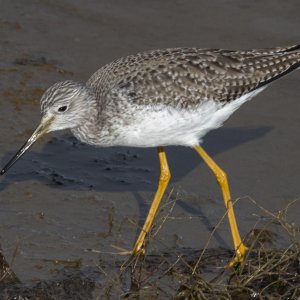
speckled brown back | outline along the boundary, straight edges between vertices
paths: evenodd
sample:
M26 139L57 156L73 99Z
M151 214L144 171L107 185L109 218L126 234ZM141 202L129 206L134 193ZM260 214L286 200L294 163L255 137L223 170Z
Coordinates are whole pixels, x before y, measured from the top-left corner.
M300 66L300 45L295 46L241 51L235 51L215 49L180 48L157 50L141 53L116 60L100 69L88 80L87 85L93 88L101 101L119 101L123 98L138 105L150 104L163 104L177 107L190 108L205 100L210 100L226 102L236 99L247 93L267 84Z

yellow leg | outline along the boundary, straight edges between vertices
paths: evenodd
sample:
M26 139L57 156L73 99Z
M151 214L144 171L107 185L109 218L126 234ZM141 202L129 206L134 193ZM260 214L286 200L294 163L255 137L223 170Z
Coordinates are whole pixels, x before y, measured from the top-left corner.
M245 246L241 240L235 216L232 202L230 194L228 182L226 173L217 165L214 161L205 151L201 146L195 146L194 148L198 154L199 154L215 175L218 183L219 183L223 196L228 215L229 222L233 240L236 255L234 261L230 264L232 265L237 262L241 262L244 260L246 252L248 248Z
M171 176L165 151L161 146L157 148L160 165L160 174L159 178L158 187L151 205L150 209L143 227L132 251L132 254L135 255L139 253L139 252L143 250L144 243L146 235L148 234L150 230L157 211L163 196L170 180Z
M145 222L138 238L132 251L132 254L135 255L139 253L139 252L143 250L144 242L146 236L149 232L161 201L165 191L168 185L171 175L169 169L165 151L162 147L158 147L158 154L160 162L160 174L158 186L155 196L153 200L148 214Z

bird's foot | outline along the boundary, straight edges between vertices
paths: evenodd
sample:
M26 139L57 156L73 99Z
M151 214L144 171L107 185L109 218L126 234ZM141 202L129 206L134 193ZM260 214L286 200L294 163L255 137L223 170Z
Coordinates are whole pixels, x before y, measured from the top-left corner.
M247 251L249 250L248 246L247 248L243 243L238 246L238 247L235 251L235 255L234 257L229 263L227 267L230 268L238 268L245 260Z
M111 247L117 250L119 252L115 252L113 253L122 256L129 256L134 257L141 256L145 256L146 251L145 250L144 244L140 244L142 245L135 245L135 247L131 250L127 250L123 248L117 247L119 246L112 245Z
M121 272L123 272L129 267L135 269L136 265L144 259L146 251L144 245L142 244L143 247L137 247L137 245L130 251L113 245L111 246L115 249L119 251L113 253L114 255L127 256L128 256L128 260L127 258L120 268Z
M142 243L136 243L132 251L131 250L131 255L134 257L141 256L145 256L146 252L146 250L145 241Z
M130 256L132 253L132 251L119 247L115 245L111 245L112 248L118 251L117 252L113 252L111 253L115 255L126 256Z

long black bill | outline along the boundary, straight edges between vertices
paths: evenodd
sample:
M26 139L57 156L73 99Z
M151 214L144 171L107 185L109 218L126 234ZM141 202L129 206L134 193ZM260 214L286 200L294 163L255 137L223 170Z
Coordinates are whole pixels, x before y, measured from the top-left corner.
M42 119L40 124L29 139L28 140L19 150L15 155L5 166L0 172L0 175L2 175L8 171L23 154L34 144L37 139L43 135L48 132L51 123L53 119L54 118L50 118L46 119Z

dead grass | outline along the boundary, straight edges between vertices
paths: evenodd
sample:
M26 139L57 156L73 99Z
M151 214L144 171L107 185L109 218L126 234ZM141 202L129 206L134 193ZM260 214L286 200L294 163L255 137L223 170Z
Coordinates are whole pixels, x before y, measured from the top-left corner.
M182 248L177 249L165 247L166 251L151 252L146 255L124 261L125 258L115 256L115 261L102 260L88 276L79 266L77 269L63 268L59 279L47 282L42 281L31 287L23 286L15 276L11 277L13 262L8 266L3 257L0 287L0 297L4 299L72 299L99 299L174 299L178 300L193 299L283 299L295 300L300 298L300 258L299 229L288 221L288 214L290 209L297 209L296 205L300 203L300 199L293 201L283 209L275 213L269 211L259 206L254 200L249 199L260 211L264 218L258 217L257 223L247 236L245 242L250 249L244 263L237 265L235 269L226 267L233 256L233 251L222 248L210 248L210 238L204 248L200 250ZM150 245L159 242L158 233L164 224L172 219L172 212L177 200L170 197L163 206L148 241ZM113 234L114 219L112 210L108 216L109 228L108 235ZM287 240L286 247L281 247L275 242L283 237ZM212 236L227 216L225 213L212 232ZM274 225L281 230L280 234L273 230ZM18 255L16 250L14 256Z
M148 255L145 260L135 261L131 266L131 290L123 296L129 299L153 299L153 294L150 298L140 294L145 287L149 290L155 286L157 295L165 295L161 298L186 299L294 299L300 299L300 259L299 228L287 221L288 210L300 201L295 199L283 209L275 213L269 211L259 206L254 200L249 199L267 217L262 228L258 229L259 221L247 236L245 242L249 248L245 262L236 266L236 268L227 268L227 263L234 254L224 249L209 249L209 240L204 250L194 251L183 249L182 253L174 253L174 249L169 252L159 256ZM279 224L290 244L284 250L273 244L278 237L276 233L268 229L272 224ZM163 288L159 285L159 281L163 281L166 277L170 278L166 282L174 286L178 285L176 292L162 293ZM174 207L173 201L169 201L170 211L161 219L164 223ZM226 216L225 214L214 230L215 231ZM152 230L155 234L153 238L157 235L157 230ZM162 226L156 224L156 229Z

